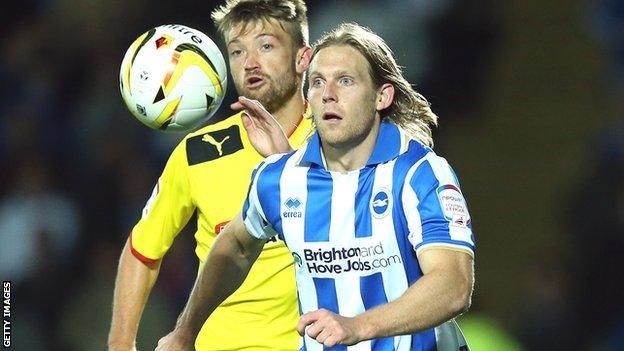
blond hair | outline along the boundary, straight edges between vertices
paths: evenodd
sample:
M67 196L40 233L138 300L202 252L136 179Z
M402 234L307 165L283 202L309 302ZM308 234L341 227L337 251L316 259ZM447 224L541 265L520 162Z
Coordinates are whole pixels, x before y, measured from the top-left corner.
M227 0L225 4L219 7L212 12L211 16L220 34L224 37L230 29L241 24L243 33L249 24L255 24L259 21L266 22L277 21L285 32L291 36L294 47L299 48L308 45L309 37L307 15L307 8L303 0Z
M416 92L409 82L403 77L401 67L397 65L393 53L383 39L369 29L354 23L343 23L336 28L325 34L315 43L312 58L321 50L326 47L347 45L355 49L365 57L369 64L369 72L376 87L389 83L393 85L395 90L394 100L390 106L380 112L381 118L390 120L401 127L413 138L431 147L433 146L431 126L436 126L438 117L430 108L430 103L420 93Z

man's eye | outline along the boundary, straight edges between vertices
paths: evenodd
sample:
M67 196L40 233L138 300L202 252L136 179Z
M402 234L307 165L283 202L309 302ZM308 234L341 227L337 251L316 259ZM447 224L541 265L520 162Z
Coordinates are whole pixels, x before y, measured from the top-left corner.
M239 56L242 52L242 50L238 49L234 50L233 49L230 53L231 56Z
M312 82L311 86L317 88L315 87L319 87L322 86L323 82L322 79L318 78L315 78Z
M265 43L267 44L263 44L262 47L263 50L269 50L273 48L273 45L271 44Z
M343 85L349 85L353 84L353 79L349 77L343 77L338 81Z

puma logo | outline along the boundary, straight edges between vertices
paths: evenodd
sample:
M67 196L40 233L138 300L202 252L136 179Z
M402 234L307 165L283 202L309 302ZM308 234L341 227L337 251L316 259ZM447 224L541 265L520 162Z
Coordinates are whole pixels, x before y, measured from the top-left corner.
M237 124L224 129L206 132L190 137L186 141L187 164L191 166L218 159L225 156L233 154L245 148L241 139L240 128Z
M219 156L223 156L223 152L222 148L223 144L226 140L230 139L230 136L226 136L224 139L219 142L214 139L210 134L204 134L201 140L215 146L216 147L219 154Z

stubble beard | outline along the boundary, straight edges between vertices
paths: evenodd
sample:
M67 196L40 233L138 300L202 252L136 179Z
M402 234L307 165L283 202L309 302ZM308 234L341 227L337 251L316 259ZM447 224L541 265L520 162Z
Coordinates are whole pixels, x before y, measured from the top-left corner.
M322 116L314 116L314 121L320 137L323 143L331 147L336 148L354 147L360 144L367 137L375 122L375 117L369 117L375 114L374 104L369 107L362 110L360 115L354 115L355 119L350 126L345 125L341 125L337 127L333 127L328 125L323 125L323 127L319 129L320 121L316 118L322 118ZM362 118L363 115L370 116L367 118Z
M334 148L341 148L354 147L360 144L366 137L372 128L374 121L374 119L363 120L359 119L350 126L346 126L344 125L336 128L326 125L322 128L318 128L319 123L316 123L319 135L323 143Z
M250 90L242 86L237 86L237 91L242 95L248 98L258 100L270 113L274 113L283 106L297 93L298 81L299 79L293 66L290 69L274 79L268 76L264 76L266 83L263 87L258 90Z

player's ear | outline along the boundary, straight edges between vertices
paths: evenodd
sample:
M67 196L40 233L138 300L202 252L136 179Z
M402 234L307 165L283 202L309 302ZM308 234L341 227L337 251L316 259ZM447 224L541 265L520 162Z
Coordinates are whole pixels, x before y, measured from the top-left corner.
M379 111L389 107L393 103L395 90L393 85L389 83L385 83L377 90L376 99L376 110Z
M311 47L306 45L298 50L297 52L296 59L296 71L298 74L302 74L308 69L310 62L312 52L312 48Z

